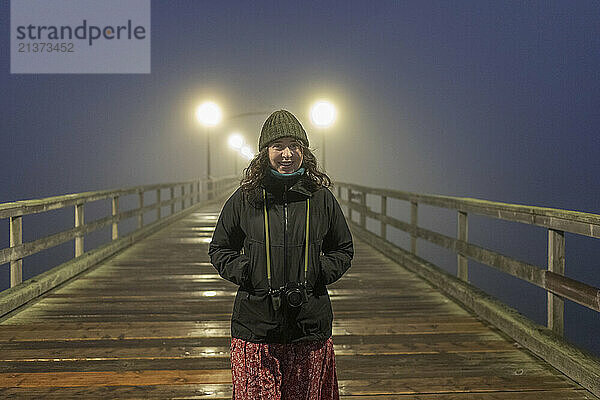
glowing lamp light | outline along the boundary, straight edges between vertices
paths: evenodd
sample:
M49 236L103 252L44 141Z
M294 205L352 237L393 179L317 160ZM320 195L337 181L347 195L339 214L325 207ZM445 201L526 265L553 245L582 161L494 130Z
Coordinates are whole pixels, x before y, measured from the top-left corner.
M198 106L196 110L196 117L198 121L202 124L206 126L216 126L222 119L222 112L220 108L215 102L207 101Z
M230 147L234 149L239 150L243 147L244 143L244 139L241 134L240 134L236 132L236 133L231 134L228 139L228 143Z
M242 155L246 157L248 160L252 160L254 157L254 153L249 146L243 146L240 151Z
M336 110L334 106L331 102L323 100L315 103L312 107L310 113L310 117L312 122L317 126L323 128L330 127L328 126L332 125L336 118Z

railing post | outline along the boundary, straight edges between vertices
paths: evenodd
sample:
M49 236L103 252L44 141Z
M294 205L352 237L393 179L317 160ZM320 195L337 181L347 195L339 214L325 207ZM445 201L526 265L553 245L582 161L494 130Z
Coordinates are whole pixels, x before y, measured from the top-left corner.
M185 185L182 185L181 188L181 198L182 196L181 203L181 210L185 209L185 197L184 199L185 191Z
M14 247L22 244L22 216L17 216L13 217L10 217L10 247ZM23 259L18 259L10 262L10 284L12 288L22 282L22 271Z
M113 196L112 199L112 217L116 216L119 212L119 196ZM114 221L113 220L112 227L112 240L114 240L118 239L118 222Z
M353 209L351 205L353 201L353 193L351 188L348 188L347 190L348 202L348 217L349 221L353 222L352 217Z
M140 190L138 193L139 199L139 211L140 209L138 216L138 228L142 228L144 223L143 222L143 211L141 210L144 206L144 192Z
M161 218L161 205L160 207L161 199L161 188L157 189L157 206L158 204L157 213L157 220L160 220Z
M201 184L200 180L196 183L197 187L197 200L195 201L200 202L201 200Z
M411 253L415 255L417 254L417 241L416 230L418 226L418 203L413 201L411 201L411 225L414 233L411 233Z
M80 203L75 205L75 226L76 228L84 225L84 203ZM78 233L75 238L75 257L82 255L84 250L84 237L82 233Z
M366 206L367 208L366 201L366 192L364 191L360 193L360 203L363 208L362 208L360 216L360 224L363 229L366 229Z
M381 216L383 217L387 216L387 196L382 195L381 198ZM384 221L380 221L380 228L381 226L380 232L380 236L385 240L387 240L387 225Z
M466 242L468 241L468 216L466 212L458 211L458 229L457 235L459 240ZM457 274L458 278L468 283L468 259L464 256L457 252Z
M172 186L170 189L170 197L171 201L175 198L175 188ZM171 202L171 215L173 215L175 212L175 203L173 202Z
M564 232L552 229L548 229L548 270L556 274L564 275L565 267L565 243ZM548 328L558 335L563 336L564 332L564 299L548 291L547 314L547 322Z

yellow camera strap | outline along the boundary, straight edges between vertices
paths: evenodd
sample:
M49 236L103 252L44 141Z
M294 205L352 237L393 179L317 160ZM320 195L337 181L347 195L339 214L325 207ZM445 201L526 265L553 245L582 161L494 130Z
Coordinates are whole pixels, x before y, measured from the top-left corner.
M308 265L308 260L309 250L308 246L309 242L309 221L310 203L310 199L311 198L307 197L306 219L306 225L305 230L306 234L305 241L305 255L304 276L304 282L305 284L307 279Z
M266 192L263 187L263 208L265 232L265 243L267 263L267 275L269 286L271 288L271 268L270 245L270 240L269 227L267 207L266 200ZM305 282L306 280L308 269L308 260L309 250L308 246L309 240L309 231L310 209L310 198L307 198L306 219L306 224L305 233L306 231L305 242L304 278Z
M263 188L263 196L264 200L263 203L264 213L263 211L264 216L265 238L266 247L267 269L267 275L270 288L271 286L271 277L270 262L271 264L270 255L269 228L268 221L268 217L266 199L266 192Z

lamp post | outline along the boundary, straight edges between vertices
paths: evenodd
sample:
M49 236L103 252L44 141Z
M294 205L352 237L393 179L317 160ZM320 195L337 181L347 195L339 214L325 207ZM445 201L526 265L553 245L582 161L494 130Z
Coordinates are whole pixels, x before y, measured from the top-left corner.
M320 100L313 104L310 111L310 118L314 125L323 129L322 133L322 160L323 170L327 169L326 168L326 136L324 132L324 129L330 127L335 122L337 114L335 107L331 102L324 100Z
M211 173L210 166L211 168L210 157L210 135L209 128L217 125L222 120L222 113L220 108L215 102L207 101L198 106L196 110L196 116L198 120L204 128L204 132L206 137L206 199L209 200L212 198L211 194L212 190Z
M215 102L207 101L198 106L196 110L196 116L198 120L204 128L206 139L206 158L207 162L206 167L206 178L210 179L211 175L210 166L210 139L209 128L218 125L222 119L222 113L220 108Z

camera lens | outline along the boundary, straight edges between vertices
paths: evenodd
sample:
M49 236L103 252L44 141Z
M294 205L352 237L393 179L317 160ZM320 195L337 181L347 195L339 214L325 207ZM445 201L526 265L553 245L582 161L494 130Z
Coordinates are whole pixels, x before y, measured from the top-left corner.
M303 296L299 289L291 289L290 291L289 289L287 296L288 304L293 307L298 307L302 305Z

